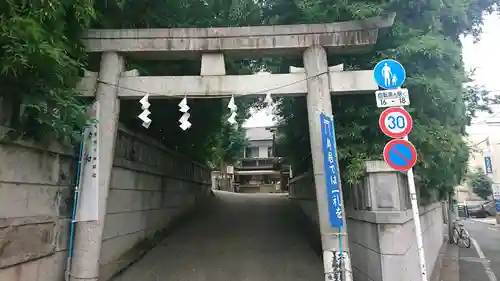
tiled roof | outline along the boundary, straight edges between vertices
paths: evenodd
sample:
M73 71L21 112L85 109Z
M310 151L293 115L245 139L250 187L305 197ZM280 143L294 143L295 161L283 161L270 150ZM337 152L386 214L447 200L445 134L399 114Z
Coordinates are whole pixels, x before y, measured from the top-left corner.
M273 139L273 135L271 131L269 131L269 127L252 127L246 129L246 136L250 141L263 140L271 140Z

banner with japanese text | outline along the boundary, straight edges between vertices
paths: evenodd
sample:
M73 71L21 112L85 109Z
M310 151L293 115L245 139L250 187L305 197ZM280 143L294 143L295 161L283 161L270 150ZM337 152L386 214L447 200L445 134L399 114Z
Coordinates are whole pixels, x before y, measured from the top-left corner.
M99 219L99 214L98 210L99 206L99 189L98 158L99 148L98 123L94 122L87 127L86 127L83 134L81 159L80 159L80 177L78 189L79 191L76 216L74 221L94 221ZM91 118L95 118L98 111L98 104L96 101L90 113Z
M343 227L342 203L339 184L340 181L339 170L337 166L337 154L336 150L334 128L333 119L321 114L320 114L322 142L324 159L324 163L326 182L326 188L328 204L329 218L331 226L339 228Z

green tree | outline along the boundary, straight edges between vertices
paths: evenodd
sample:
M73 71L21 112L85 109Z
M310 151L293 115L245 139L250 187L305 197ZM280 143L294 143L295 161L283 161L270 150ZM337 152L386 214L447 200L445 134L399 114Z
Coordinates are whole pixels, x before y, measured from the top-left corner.
M0 2L0 72L0 83L2 87L0 94L3 106L1 110L2 120L2 125L11 127L14 131L11 137L50 138L56 138L68 142L78 138L80 129L88 120L86 113L87 107L82 101L77 98L78 94L74 91L85 56L79 39L82 32L94 18L94 12L91 0L59 1L25 1L5 0Z
M422 178L425 188L437 189L442 197L461 181L466 172L469 152L464 140L465 130L476 110L485 108L490 100L481 89L463 86L469 79L462 62L460 36L469 34L479 35L483 13L493 12L498 0L475 1L462 0L456 1L420 0L396 1L355 0L341 1L326 0L320 1L300 0L296 1L274 0L267 4L265 14L269 23L285 24L341 21L366 18L396 11L395 24L387 34L379 36L378 42L373 51L362 55L338 56L329 56L329 65L343 63L347 69L372 69L378 60L385 58L395 58L406 67L408 77L404 86L409 89L411 97L410 112L414 120L414 128L409 137L418 149L418 160L416 171ZM377 122L381 110L377 108L372 95L333 96L332 103L335 120L341 170L344 183L352 184L360 180L363 170L363 162L369 159L381 159L383 146L388 140L379 130ZM283 137L280 141L291 157L293 167L297 173L304 172L312 166L310 149L305 100L301 99L284 99L279 107L280 127ZM289 65L300 66L302 62L298 59L280 61L277 67L285 72Z
M213 148L213 154L212 159L220 170L222 179L226 179L228 165L232 165L236 163L241 156L241 153L248 143L247 139L245 135L245 130L241 129L241 123L239 126L235 125L231 125L227 123L223 125L221 129L217 131L215 145ZM227 180L221 180L222 186L220 187L224 190L228 190L229 188ZM229 113L225 118L229 117Z
M99 56L86 57L80 39L83 30L90 26L94 28L159 28L258 25L261 21L261 10L253 0L197 0L183 1L152 0L144 1L118 0L99 1L87 0L63 1L23 1L7 0L0 3L0 79L3 89L0 93L1 103L5 107L0 115L0 122L15 129L15 136L51 140L56 138L67 143L78 139L81 129L89 121L86 114L87 106L74 89L83 68L98 72ZM223 136L233 139L241 135L240 131L234 132L235 136L228 137L233 131L222 132L226 122L223 117L228 111L225 101L210 99L200 100L188 99L193 127L185 132L178 127L177 120L181 117L176 104L181 100L170 99L154 101L151 108L153 123L148 130L142 128L136 116L141 112L137 101L123 100L119 120L132 128L162 141L171 148L203 162L215 158L213 147L225 142L218 139ZM135 61L127 58L127 69L137 68L142 75L199 75L200 61L189 60L175 61ZM230 74L254 72L258 67L257 61L226 59L226 68ZM246 116L248 107L256 100L238 98L240 116ZM220 151L227 151L231 146ZM7 115L5 108L10 110Z
M469 184L472 188L474 193L475 193L481 198L486 200L492 193L492 180L486 175L482 169L478 169L480 170L475 171L468 175Z

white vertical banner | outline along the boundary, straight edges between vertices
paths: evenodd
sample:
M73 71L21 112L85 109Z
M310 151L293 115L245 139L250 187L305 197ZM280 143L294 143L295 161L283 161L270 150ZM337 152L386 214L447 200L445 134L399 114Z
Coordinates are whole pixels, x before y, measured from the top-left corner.
M492 185L493 199L498 200L500 200L500 184L493 183Z
M83 139L82 156L80 167L79 193L75 221L95 221L99 219L99 214L98 210L99 206L99 158L99 124L94 122L84 129ZM90 112L90 117L95 118L98 111L99 104L96 100Z

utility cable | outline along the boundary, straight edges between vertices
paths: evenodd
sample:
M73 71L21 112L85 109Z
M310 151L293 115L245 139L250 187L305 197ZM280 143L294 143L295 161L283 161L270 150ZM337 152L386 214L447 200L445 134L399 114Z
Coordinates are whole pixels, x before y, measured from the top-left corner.
M478 143L471 145L475 147L476 147L485 142L489 140L487 139L490 137L488 137Z

